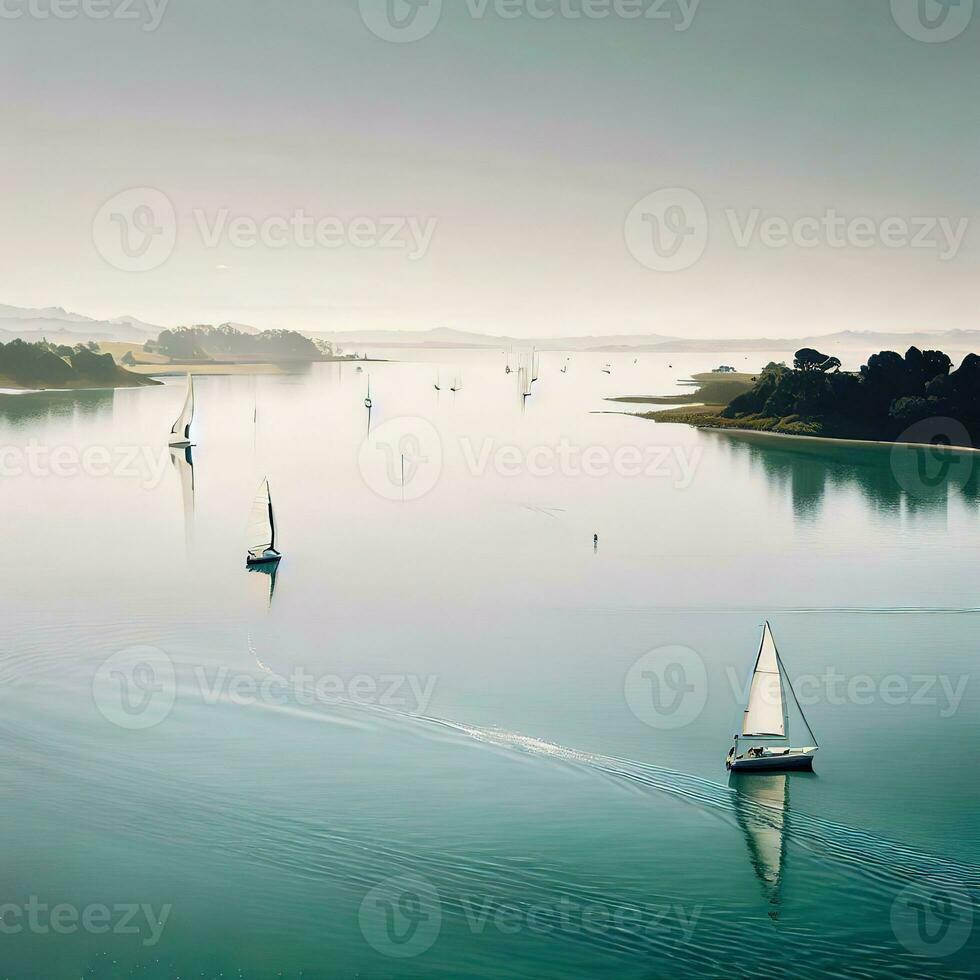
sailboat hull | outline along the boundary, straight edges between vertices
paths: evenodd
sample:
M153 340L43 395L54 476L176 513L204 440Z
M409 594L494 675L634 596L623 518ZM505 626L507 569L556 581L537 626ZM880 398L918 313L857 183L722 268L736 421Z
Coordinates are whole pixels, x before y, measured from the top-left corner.
M728 769L732 771L765 771L769 772L780 771L812 771L816 749L791 749L785 752L781 751L775 753L752 757L744 756L737 758L729 757L726 763Z
M281 560L282 556L279 552L269 552L260 556L255 556L249 555L246 560L247 567L266 566L276 564Z

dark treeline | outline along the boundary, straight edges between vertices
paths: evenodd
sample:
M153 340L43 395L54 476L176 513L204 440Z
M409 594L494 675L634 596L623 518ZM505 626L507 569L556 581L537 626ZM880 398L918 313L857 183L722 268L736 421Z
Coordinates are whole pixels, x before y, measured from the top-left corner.
M73 347L51 344L46 341L31 343L18 338L6 344L0 343L0 378L8 383L22 387L63 388L158 384L153 380L136 375L118 367L110 354L98 354L96 344L80 345Z
M250 357L286 360L315 361L330 353L329 345L320 345L296 332L285 330L270 330L255 334L244 333L227 323L219 326L199 325L162 331L157 341L145 344L147 351L166 355L177 360L206 360L227 357Z
M735 398L722 414L726 419L750 421L758 419L800 420L801 430L831 436L893 440L902 436L911 426L928 419L951 418L962 424L974 445L980 433L980 357L970 353L955 372L950 357L941 351L922 351L912 346L904 356L888 350L871 356L858 373L840 372L840 361L808 348L797 352L793 368L771 362L763 371L753 389ZM948 441L960 443L952 426Z

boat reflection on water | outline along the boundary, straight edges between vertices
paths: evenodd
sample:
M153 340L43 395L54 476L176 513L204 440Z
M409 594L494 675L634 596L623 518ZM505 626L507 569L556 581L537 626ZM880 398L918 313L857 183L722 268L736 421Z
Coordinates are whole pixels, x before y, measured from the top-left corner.
M252 574L267 577L268 581L268 607L271 608L276 588L276 584L279 567L278 563L254 565L247 565L247 571Z
M785 864L787 824L789 817L789 781L792 777L786 773L733 773L729 777L729 787L735 791L734 805L737 822L745 837L753 868L762 885L769 908L769 918L778 919L781 901L781 889Z
M195 482L193 452L191 445L181 448L170 448L171 462L177 473L181 487L185 536L185 541L188 548L192 545L195 502Z

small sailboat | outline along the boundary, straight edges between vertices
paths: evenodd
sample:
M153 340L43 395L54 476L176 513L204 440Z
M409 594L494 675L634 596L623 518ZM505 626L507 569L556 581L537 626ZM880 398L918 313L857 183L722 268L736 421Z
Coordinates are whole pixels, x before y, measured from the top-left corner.
M734 742L726 760L727 769L735 771L762 770L812 770L813 759L819 747L803 713L777 650L769 622L764 625L762 640L751 680L748 703L743 714L741 733L734 735ZM811 743L800 747L792 747L787 698L787 689L792 696Z
M276 548L276 528L269 481L265 478L256 495L249 520L247 534L248 549L246 563L248 567L271 565L279 562L282 556Z
M187 374L187 390L182 410L171 430L169 441L169 446L173 448L185 448L191 446L190 433L194 415L194 389L192 376Z
M441 377L437 371L437 380L434 387L437 392L441 392L442 389L441 384Z
M611 375L611 364L608 363L603 367L602 372L608 375Z
M463 386L462 384L461 375L457 375L456 379L450 389L453 394L461 390Z
M367 394L364 401L364 406L370 410L373 406L373 401L371 395L370 380L370 376L368 378Z

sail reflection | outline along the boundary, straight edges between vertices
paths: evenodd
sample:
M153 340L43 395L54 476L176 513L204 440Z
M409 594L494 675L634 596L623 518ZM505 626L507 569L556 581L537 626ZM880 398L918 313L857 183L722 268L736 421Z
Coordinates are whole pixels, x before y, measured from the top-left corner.
M181 488L185 537L185 542L188 548L192 545L195 502L195 480L192 447L188 446L183 448L170 448L170 454L171 462L177 473Z
M769 917L778 920L781 901L781 890L785 863L787 822L789 814L789 776L785 773L764 774L760 773L741 774L732 772L728 785L735 790L735 817L745 837L752 866L762 886L769 908Z
M271 608L275 593L279 565L277 563L269 565L251 565L247 567L248 572L260 576L264 576L268 579L267 586L268 590L267 597L267 602L268 608Z

